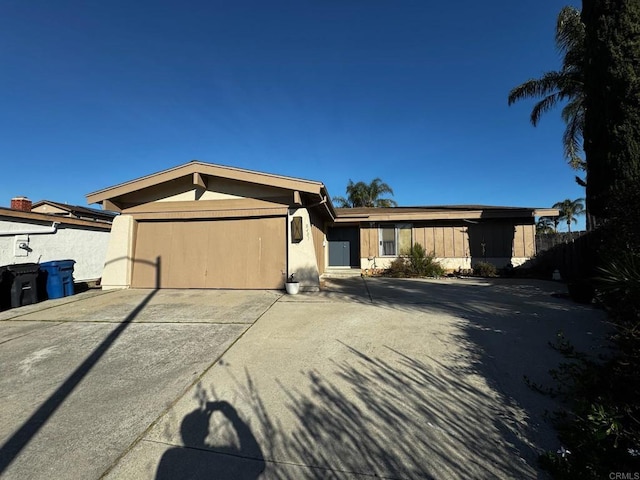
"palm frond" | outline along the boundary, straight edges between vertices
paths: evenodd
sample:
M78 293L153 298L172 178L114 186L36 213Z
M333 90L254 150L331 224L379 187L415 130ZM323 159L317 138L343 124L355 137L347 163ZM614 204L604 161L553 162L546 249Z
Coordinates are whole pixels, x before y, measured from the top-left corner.
M332 202L339 208L351 208L352 206L348 200L344 197L340 196L334 196L336 197L332 197Z
M389 194L393 195L393 191L389 185L385 183L379 178L376 178L368 184L362 181L355 183L350 179L347 185L346 190L347 197L334 197L333 201L340 207L349 207L353 208L358 207L385 207L398 206L394 200L380 198L382 194Z
M569 100L562 112L562 117L567 127L563 136L563 143L565 156L574 169L584 169L585 164L580 155L582 150L584 117L584 69L585 47L585 27L582 22L580 10L572 6L568 6L561 9L557 17L555 39L557 48L563 55L561 70L545 72L539 79L531 79L516 87L510 91L508 98L509 105L524 99L534 98L539 100L533 107L530 117L531 122L535 127L540 120L541 116L553 108L560 102Z
M577 170L586 170L586 162L579 156L583 149L584 105L582 100L576 98L570 102L563 108L562 117L566 124L565 130L563 134L563 140L564 154L568 161L571 167Z
M397 202L391 199L377 199L374 206L377 207L383 208L396 207L398 206Z
M583 48L585 33L585 27L581 19L581 12L576 8L572 6L566 6L561 9L557 19L555 40L558 51L565 53L577 49Z
M575 200L567 199L563 201L555 203L552 208L557 208L560 212L559 221L565 221L569 226L573 223L577 223L577 219L576 217L585 213L584 198L579 198Z
M530 120L533 126L537 126L541 116L545 113L553 108L557 104L560 99L560 95L556 93L546 97L542 100L534 105L534 107L530 116Z
M554 71L546 72L540 79L530 79L514 88L510 92L508 98L508 104L511 105L517 101L529 98L536 98L546 96L555 93L560 90L564 81L562 77L562 72Z

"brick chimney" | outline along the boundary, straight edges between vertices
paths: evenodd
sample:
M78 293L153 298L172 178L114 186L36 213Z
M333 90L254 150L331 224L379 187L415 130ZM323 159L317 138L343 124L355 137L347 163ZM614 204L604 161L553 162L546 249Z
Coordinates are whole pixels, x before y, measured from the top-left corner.
M32 207L32 202L26 197L15 197L11 199L11 209L27 212L30 212Z

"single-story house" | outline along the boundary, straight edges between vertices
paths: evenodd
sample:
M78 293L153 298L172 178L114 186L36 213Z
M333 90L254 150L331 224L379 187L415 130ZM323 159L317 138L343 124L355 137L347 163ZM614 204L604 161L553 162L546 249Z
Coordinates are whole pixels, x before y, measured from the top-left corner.
M49 200L41 200L32 204L31 212L47 214L62 217L66 217L108 223L112 223L113 219L118 213L113 212L62 203Z
M475 205L455 205L450 206L401 207L385 208L356 208L336 209L337 218L327 231L329 243L329 265L341 265L364 269L385 269L399 255L406 251L415 243L420 243L427 252L433 252L445 270L467 270L480 261L488 262L499 268L521 265L535 254L535 217L559 215L556 209L545 209ZM349 241L350 249L340 248L339 242Z
M501 267L509 263L520 264L535 254L535 216L558 214L557 210L513 207L463 206L334 209L324 183L195 161L183 165L88 194L88 203L100 203L104 209L121 213L114 220L102 280L103 288L234 288L279 289L292 274L308 289L318 288L320 276L331 268L382 269L414 242L419 242L429 251L433 251L447 269L470 268L474 262L485 260Z
M97 281L102 275L110 234L111 224L103 222L33 212L31 201L23 197L16 197L11 202L12 208L0 207L0 265L28 263L38 263L57 260L75 260L74 277L76 281Z

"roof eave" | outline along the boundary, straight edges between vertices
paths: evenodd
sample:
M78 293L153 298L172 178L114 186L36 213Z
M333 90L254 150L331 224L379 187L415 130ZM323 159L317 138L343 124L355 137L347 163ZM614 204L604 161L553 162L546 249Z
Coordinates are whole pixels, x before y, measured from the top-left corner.
M556 217L560 215L560 213L559 209L547 208L538 208L534 210L534 216L539 217L543 216L550 217Z
M100 190L90 193L86 195L87 201L91 204L113 199L117 197L179 178L197 173L202 175L213 176L289 190L296 190L307 193L321 194L324 185L320 182L277 175L196 161L188 163Z

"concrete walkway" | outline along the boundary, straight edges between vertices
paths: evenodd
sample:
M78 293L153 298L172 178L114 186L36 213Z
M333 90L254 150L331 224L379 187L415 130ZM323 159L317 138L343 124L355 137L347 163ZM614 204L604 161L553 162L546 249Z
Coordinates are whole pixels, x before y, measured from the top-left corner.
M539 478L535 459L540 449L559 447L552 430L543 420L544 411L555 407L553 401L531 391L523 382L523 374L538 382L549 381L546 372L562 359L548 344L560 329L577 346L594 351L604 329L601 312L551 295L564 286L548 282L527 281L354 279L328 280L323 292L286 296L271 292L195 291L113 292L38 311L0 322L1 393L0 434L4 445L0 461L7 463L5 478L119 478L152 479L191 478L245 479L364 478ZM62 388L79 368L84 375L73 385ZM96 351L102 352L92 365L84 365ZM47 417L36 415L45 406Z

